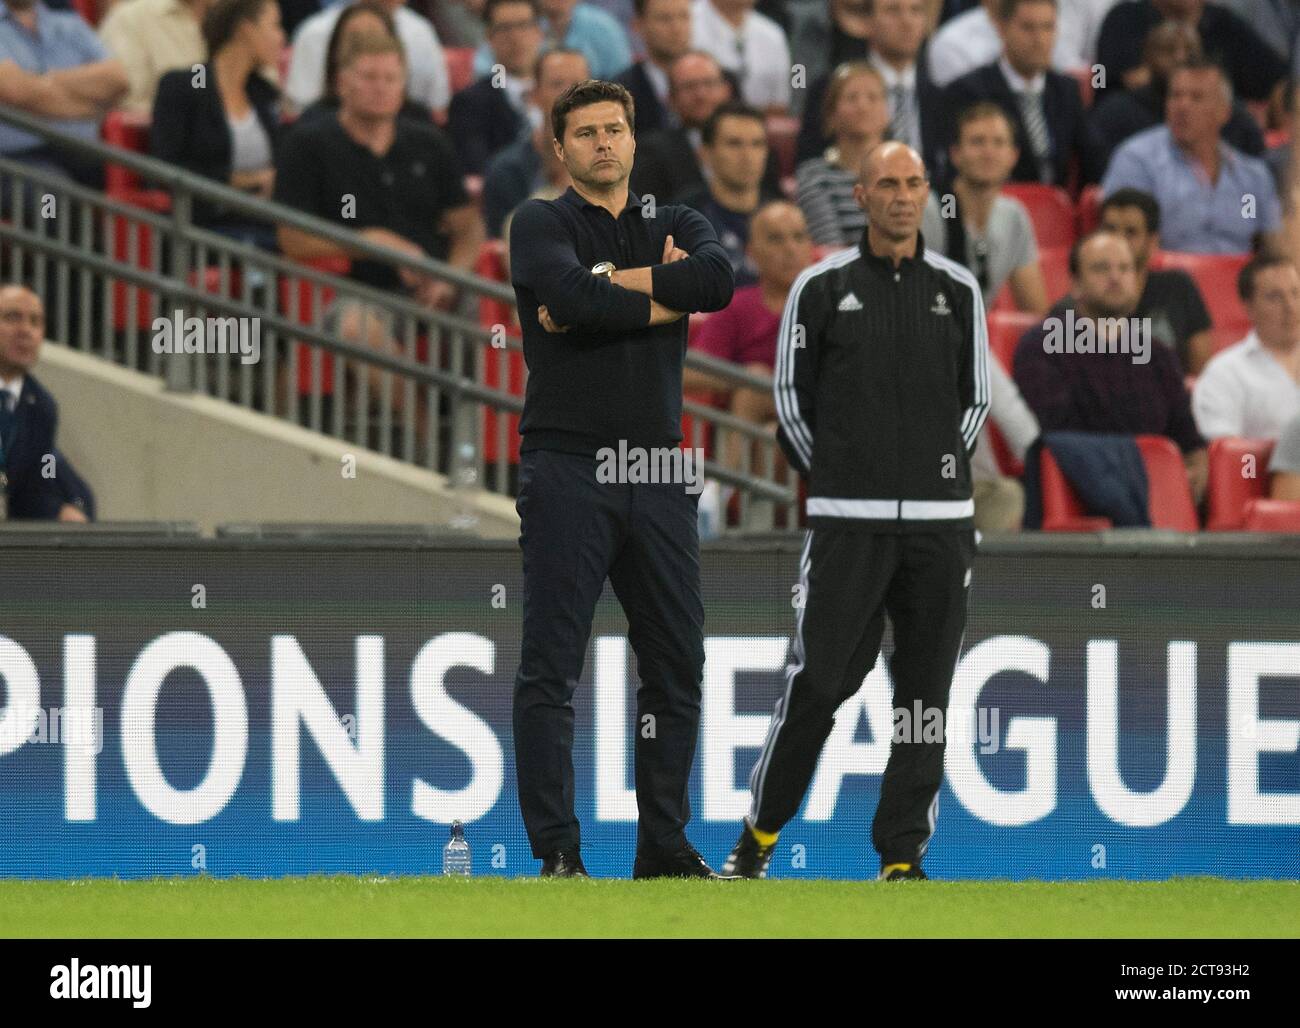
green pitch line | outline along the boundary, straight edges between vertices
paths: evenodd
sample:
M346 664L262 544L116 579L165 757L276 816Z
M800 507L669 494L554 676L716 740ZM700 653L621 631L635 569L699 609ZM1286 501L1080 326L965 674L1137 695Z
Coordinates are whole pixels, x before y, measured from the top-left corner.
M317 876L274 880L194 878L139 881L0 881L0 937L902 937L1294 937L1300 918L1300 882L1253 882L1200 878L1163 881L1086 883L757 881L727 882L407 878Z

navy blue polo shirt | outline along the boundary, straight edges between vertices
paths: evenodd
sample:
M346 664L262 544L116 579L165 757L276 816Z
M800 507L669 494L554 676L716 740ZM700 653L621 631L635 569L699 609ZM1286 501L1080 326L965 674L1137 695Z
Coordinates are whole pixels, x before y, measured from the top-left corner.
M590 271L598 263L611 260L618 270L652 266L653 299L670 309L685 312L722 310L730 301L734 286L731 263L706 218L686 206L645 203L629 190L627 204L617 218L602 206L587 201L571 187L557 200L530 199L517 209L510 230L511 275L516 294L529 376L520 428L523 451L542 448L592 455L605 446L673 447L681 441L682 367L687 339L687 317L649 328L650 297L616 285ZM690 256L671 264L660 264L668 235ZM567 333L548 333L539 324L536 313L542 304Z

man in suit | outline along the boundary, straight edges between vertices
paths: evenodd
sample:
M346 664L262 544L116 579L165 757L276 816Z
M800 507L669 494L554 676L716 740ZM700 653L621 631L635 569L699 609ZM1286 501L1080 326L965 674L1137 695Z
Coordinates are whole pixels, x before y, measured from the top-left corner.
M55 449L58 412L54 397L30 374L38 359L45 332L44 306L38 295L22 285L0 287L0 459L8 517L87 522L86 498L93 513L93 499L87 487ZM84 501L79 504L74 501L79 493Z
M532 72L542 45L542 33L536 0L487 0L484 15L487 39L492 51L494 66L501 66L454 95L450 104L448 127L466 174L482 175L491 157L515 141L529 126L529 94L532 88Z
M692 24L690 0L635 0L634 27L645 43L646 55L615 77L614 81L624 86L633 97L635 108L635 131L640 134L678 126L677 117L669 105L669 72L674 62L690 48Z
M865 57L882 75L889 100L890 118L888 138L905 142L922 155L933 180L946 154L945 145L944 93L930 77L925 34L927 24L925 0L872 0L866 18L870 42L864 43ZM833 68L810 85L797 150L797 161L819 156L832 141L824 132L822 107L830 76Z
M669 78L669 102L678 119L678 126L638 136L637 159L631 172L631 189L640 197L654 196L659 202L674 202L703 185L705 180L701 155L703 128L716 109L734 97L733 85L716 60L709 54L693 50L680 56L671 67ZM780 177L775 155L769 154L763 177L764 189L772 194L780 191Z
M955 80L948 88L947 107L953 119L961 110L979 101L991 101L1004 109L1013 122L1020 158L1012 172L1010 181L1035 182L1064 186L1069 182L1072 163L1077 157L1083 182L1095 182L1100 172L1088 131L1078 83L1071 77L1050 69L1057 28L1057 0L999 0L995 24L1003 45L1002 57ZM950 143L956 134L951 128L948 133Z

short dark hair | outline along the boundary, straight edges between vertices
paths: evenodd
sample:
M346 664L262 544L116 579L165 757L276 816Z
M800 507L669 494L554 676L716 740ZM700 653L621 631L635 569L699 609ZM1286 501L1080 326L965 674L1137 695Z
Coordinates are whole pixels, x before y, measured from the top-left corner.
M963 131L967 124L991 118L1001 118L1010 130L1013 144L1015 143L1015 127L1005 109L997 104L990 101L978 101L962 109L957 117L954 138L954 142L960 143Z
M210 60L234 38L240 24L246 21L256 21L261 15L264 8L272 0L219 0L207 11L202 20L201 31Z
M506 4L524 4L530 7L535 19L540 16L537 0L486 0L483 12L483 22L485 26L490 27L495 9Z
M562 143L568 115L575 109L603 102L619 102L623 107L629 130L634 132L634 101L628 90L620 84L598 79L587 79L568 88L554 103L551 114L554 138Z
M1081 237L1071 246L1068 257L1068 269L1072 278L1078 276L1080 265L1080 255L1083 247L1096 238L1103 235L1111 235L1124 240L1116 232L1098 226Z
M1051 3L1055 10L1060 8L1056 0L999 0L996 10L997 19L1002 22L1009 21L1016 14L1018 7L1025 3Z
M550 47L541 49L536 58L532 71L532 77L535 83L539 80L544 63L549 58L556 55L577 56L587 60L586 54L582 51L575 48L565 47Z
M1295 263L1292 258L1275 250L1264 249L1254 254L1242 268L1238 275L1237 286L1238 293L1243 302L1249 302L1254 299L1257 277L1260 272L1269 268L1286 265L1294 267Z
M1109 209L1136 208L1142 212L1147 232L1152 234L1158 231L1160 226L1160 207L1155 198L1147 192L1134 188L1126 187L1117 190L1106 198L1100 206L1099 215L1104 215Z
M702 128L701 135L702 144L710 147L714 141L720 121L726 117L738 117L755 121L766 131L766 121L764 115L756 108L743 102L734 100L725 102L717 107L709 117Z

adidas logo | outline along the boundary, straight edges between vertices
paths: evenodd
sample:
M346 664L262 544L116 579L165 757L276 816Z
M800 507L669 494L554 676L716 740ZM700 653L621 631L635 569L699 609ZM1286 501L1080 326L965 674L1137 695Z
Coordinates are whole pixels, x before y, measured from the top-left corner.
M931 308L931 312L938 315L950 315L951 309L948 305L946 295L941 292L936 293L934 305Z
M863 309L863 305L853 293L849 292L841 300L838 305L838 310L842 312L859 310Z

